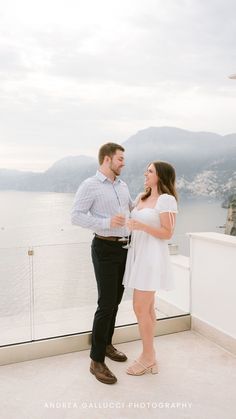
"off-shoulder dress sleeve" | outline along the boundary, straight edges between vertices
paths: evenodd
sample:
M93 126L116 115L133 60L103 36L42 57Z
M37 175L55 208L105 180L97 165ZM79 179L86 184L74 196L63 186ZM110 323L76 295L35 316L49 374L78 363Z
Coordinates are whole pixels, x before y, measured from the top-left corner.
M168 212L169 214L170 222L172 231L174 230L175 222L175 218L173 214L175 213L176 214L178 213L177 202L174 196L167 194L163 194L157 199L156 209L158 209L159 213L163 213Z

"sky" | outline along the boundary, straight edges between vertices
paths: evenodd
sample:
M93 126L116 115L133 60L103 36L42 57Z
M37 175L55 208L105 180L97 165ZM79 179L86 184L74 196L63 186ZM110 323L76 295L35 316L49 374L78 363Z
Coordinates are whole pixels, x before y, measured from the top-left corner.
M225 135L236 131L236 80L229 79L229 75L236 72L236 0L45 0L0 0L0 168L36 171L44 171L56 161L66 156L81 155L96 156L99 146L108 141L121 143L140 130L153 126L172 126L195 131L210 131Z

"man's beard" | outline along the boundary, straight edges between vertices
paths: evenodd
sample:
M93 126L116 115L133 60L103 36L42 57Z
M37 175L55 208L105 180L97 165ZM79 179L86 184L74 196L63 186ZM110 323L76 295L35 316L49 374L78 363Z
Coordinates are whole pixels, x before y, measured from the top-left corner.
M109 169L110 167L110 169L113 173L115 176L119 176L120 174L120 170L118 173L117 169L116 171L112 165L112 164L111 162Z

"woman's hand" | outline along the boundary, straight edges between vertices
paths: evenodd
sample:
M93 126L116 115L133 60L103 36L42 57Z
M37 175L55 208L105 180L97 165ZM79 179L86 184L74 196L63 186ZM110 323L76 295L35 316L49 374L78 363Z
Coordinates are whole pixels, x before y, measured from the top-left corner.
M174 229L175 218L175 214L170 215L170 213L166 212L168 213L162 213L160 214L160 218L161 224L159 228L157 228L147 224L145 224L136 219L129 219L127 223L127 227L131 230L129 231L138 230L139 230L151 235L159 239L169 240L172 237Z
M127 222L127 226L129 230L133 231L134 230L144 230L144 224L139 221L135 219L129 219Z

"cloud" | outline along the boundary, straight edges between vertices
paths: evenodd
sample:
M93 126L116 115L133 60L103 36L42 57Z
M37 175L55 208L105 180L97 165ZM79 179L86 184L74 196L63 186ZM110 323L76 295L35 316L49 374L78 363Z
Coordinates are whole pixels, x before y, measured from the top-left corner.
M149 0L145 2L141 0L100 1L60 0L34 2L27 0L10 0L0 7L0 136L2 145L22 145L17 150L18 164L26 153L27 147L44 147L45 161L55 148L55 143L60 152L55 154L55 160L59 155L95 149L108 138L123 141L138 130L151 126L169 125L195 130L204 130L225 133L236 131L234 104L236 96L236 82L228 79L228 75L235 72L236 52L235 48L236 28L234 20L236 5L232 0L221 1L217 0ZM9 154L4 156L9 163Z

